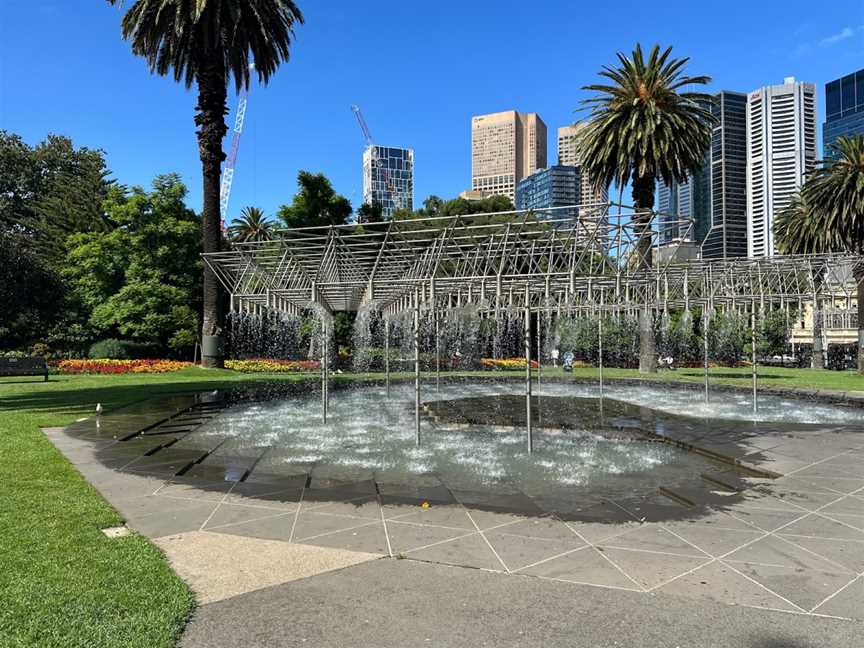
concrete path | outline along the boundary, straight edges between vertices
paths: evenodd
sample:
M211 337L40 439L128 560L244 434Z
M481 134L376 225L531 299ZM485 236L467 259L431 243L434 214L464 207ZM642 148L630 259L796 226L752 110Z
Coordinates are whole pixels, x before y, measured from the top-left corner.
M578 648L847 648L864 645L864 626L860 622L726 605L703 598L690 598L661 594L648 595L413 561L384 559L250 593L200 607L182 639L181 648L304 647L327 648L496 647L532 646Z

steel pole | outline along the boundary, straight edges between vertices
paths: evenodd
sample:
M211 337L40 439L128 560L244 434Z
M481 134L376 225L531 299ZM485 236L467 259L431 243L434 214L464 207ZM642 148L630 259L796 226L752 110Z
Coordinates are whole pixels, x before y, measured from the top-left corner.
M415 433L416 443L419 447L420 441L420 347L419 324L419 305L416 305L414 312L414 370L415 378L414 382L415 400Z
M390 394L390 352L389 348L390 336L390 325L389 318L385 318L385 370L386 392L386 396L389 400Z
M323 421L326 425L327 419L327 336L326 326L322 324L321 355L321 381L322 409Z
M603 382L603 337L602 312L598 318L598 355L599 377L600 398L603 398L604 383Z
M435 310L434 317L435 348L436 362L436 392L440 390L440 353L439 330L438 314Z
M703 353L704 375L704 396L706 403L709 401L709 324L709 316L707 306L703 308Z
M757 388L758 384L757 363L756 336L756 323L755 306L751 312L751 348L752 378L752 397L753 411L755 414L758 410Z
M533 452L532 425L532 406L531 402L532 396L531 365L530 325L530 307L526 306L525 312L524 335L524 347L526 363L526 383L525 387L526 397L526 428L529 454Z

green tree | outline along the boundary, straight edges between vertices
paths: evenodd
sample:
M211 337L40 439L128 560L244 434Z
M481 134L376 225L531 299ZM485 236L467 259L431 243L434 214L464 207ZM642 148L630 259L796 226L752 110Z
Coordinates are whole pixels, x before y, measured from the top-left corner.
M364 203L357 211L357 221L359 224L374 223L382 222L384 220L383 215L383 205L378 201L373 199L372 203Z
M21 239L21 244L25 246L50 269L62 255L65 239L68 234L79 231L105 230L110 227L101 206L111 184L102 151L75 147L70 138L53 134L32 148L17 135L0 130L0 230L12 233Z
M299 8L289 0L134 0L122 20L122 37L131 42L133 53L145 59L151 71L161 75L173 74L174 79L188 87L197 84L198 96L195 119L203 180L202 232L204 252L217 252L221 245L221 222L219 201L221 164L225 157L221 144L227 130L224 118L227 112L227 87L232 76L237 90L249 86L253 63L260 83L267 83L281 63L288 61L294 26L304 21ZM211 338L221 335L224 326L218 279L209 267L205 267L203 286L203 335ZM202 356L202 366L222 366L223 358L219 354ZM112 4L122 4L123 0L107 0Z
M352 212L352 208L347 198L336 193L329 179L322 173L314 174L307 171L300 171L298 175L298 192L294 195L291 205L283 205L278 209L277 216L286 226L290 228L329 225L339 225L347 223Z
M786 254L845 252L860 255L864 254L864 136L858 135L851 137L840 137L832 146L837 159L823 161L807 179L800 192L800 197L775 216L774 234L777 247ZM852 270L857 283L858 332L858 371L864 375L864 266L859 262Z
M118 226L109 231L76 233L69 237L64 275L68 282L74 299L89 313L89 323L103 336L118 334L124 337L180 352L188 351L197 339L198 314L201 264L200 257L200 221L193 211L185 207L186 188L175 173L156 177L150 193L137 186L130 191L115 187L111 190L104 206L108 217Z
M662 50L655 44L646 60L638 43L631 56L618 52L618 67L605 66L600 73L609 83L590 85L583 88L598 94L582 102L590 111L590 118L580 145L583 169L597 186L607 189L613 181L621 188L631 182L635 213L633 219L635 232L640 238L634 253L646 271L652 266L650 236L644 233L650 226L657 178L668 184L685 181L688 173L701 169L711 138L713 116L706 108L713 99L707 94L679 91L682 87L707 84L711 79L706 76L683 76L683 70L689 59L670 58L672 47ZM651 314L647 307L641 313L640 332L640 372L656 372L656 355Z
M262 241L271 240L273 235L272 228L272 221L266 217L263 211L257 207L245 207L241 212L240 218L234 219L228 229L228 233L231 240L235 242L239 242Z

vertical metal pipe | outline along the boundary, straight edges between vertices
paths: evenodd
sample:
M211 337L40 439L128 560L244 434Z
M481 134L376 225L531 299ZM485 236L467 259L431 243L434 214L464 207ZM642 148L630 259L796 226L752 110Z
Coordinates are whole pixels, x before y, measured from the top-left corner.
M390 394L390 351L389 347L390 339L390 321L388 316L384 321L385 329L385 370L386 392L386 396L389 400Z
M323 421L326 425L327 419L328 400L327 395L327 331L326 326L322 322L321 357L321 380L322 408Z
M537 339L536 344L536 350L537 352L536 357L538 364L537 378L538 390L540 389L542 376L542 364L541 341L542 333L543 329L541 320L543 311L542 309L538 309L537 314L537 324L536 335Z
M757 389L758 384L757 363L756 332L756 324L755 303L751 311L751 348L752 376L752 393L753 411L755 414L758 410Z
M526 301L524 329L524 347L526 363L526 425L528 449L529 454L533 452L532 423L532 407L531 403L532 395L531 366L530 324L530 308ZM526 287L526 298L528 291Z
M600 398L603 398L604 383L603 382L603 325L602 327L603 319L603 314L601 310L598 319L598 355L599 377L599 382Z
M436 392L440 390L440 353L439 330L439 323L437 310L433 314L434 320L435 348L436 364Z
M416 443L419 447L420 441L420 347L419 324L419 303L414 310L414 367L415 415L415 431Z
M706 303L703 307L703 344L704 382L704 396L706 403L709 401L709 311Z

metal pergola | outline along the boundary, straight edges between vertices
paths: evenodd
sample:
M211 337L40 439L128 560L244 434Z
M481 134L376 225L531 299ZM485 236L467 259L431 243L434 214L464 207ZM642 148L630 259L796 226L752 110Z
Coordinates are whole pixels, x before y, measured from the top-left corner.
M421 310L433 317L455 307L471 305L483 313L516 308L524 311L528 443L531 450L531 368L530 325L532 313L626 312L639 313L698 308L706 314L732 309L750 315L753 344L753 405L756 410L756 317L766 309L813 303L815 315L822 300L846 299L847 308L858 289L854 276L864 269L864 257L845 254L797 255L717 260L702 259L692 241L694 222L674 214L640 211L618 203L594 203L547 209L395 220L379 223L338 225L277 230L272 240L233 244L230 250L202 255L230 296L232 311L300 313L311 308L318 312L372 309L383 313L389 342L389 318L413 312L415 351L415 426L419 443L420 419L419 319ZM327 327L324 323L322 362L322 398L325 421L327 398ZM705 344L705 395L708 399L708 348ZM677 233L678 240L667 241L669 231ZM599 371L602 391L602 350ZM389 394L389 356L386 369Z
M654 308L726 307L756 302L761 306L856 294L852 271L864 263L864 258L842 254L804 255L706 260L698 258L693 244L661 241L661 228L676 231L684 241L692 237L693 221L672 215L636 211L624 205L603 203L546 209L399 220L360 225L354 224L277 230L273 240L233 244L230 250L202 255L231 297L232 311L259 307L299 313L312 302L332 311L354 311L371 305L389 315L418 307L438 309L473 303L488 309L514 307L562 310L603 304L612 308L633 309L646 306Z

